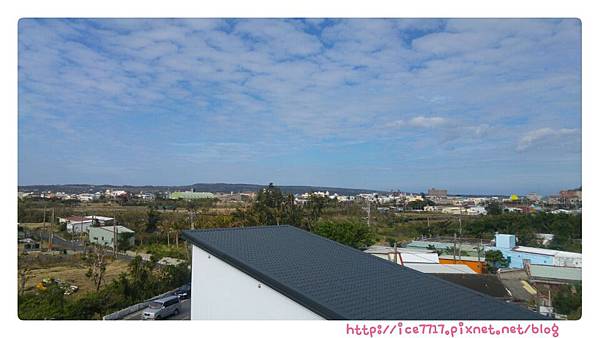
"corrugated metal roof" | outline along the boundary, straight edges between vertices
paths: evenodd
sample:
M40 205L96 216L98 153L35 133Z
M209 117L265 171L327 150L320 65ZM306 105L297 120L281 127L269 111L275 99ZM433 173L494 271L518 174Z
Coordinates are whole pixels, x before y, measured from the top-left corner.
M120 225L117 226L113 227L113 226L93 227L89 228L92 229L99 229L104 230L110 232L117 231L115 232L122 233L126 232L130 233L134 233L134 231L130 229Z
M532 247L520 246L516 246L511 250L518 252L530 253L549 256L556 257L581 258L583 256L579 253L561 251L549 249Z
M556 250L554 250L542 248L529 247L521 246L517 246L512 249L514 251L521 252L530 253L549 256L554 256L559 252Z
M407 267L423 273L438 274L476 274L473 270L467 266L462 264L435 264L413 263L408 263L404 265Z
M384 320L400 319L411 320L445 320L544 319L544 317L515 305L504 303L482 294L437 278L370 255L292 226L265 226L259 227L196 230L185 230L183 235L188 241L263 283L305 307L327 319L361 319Z
M532 279L549 279L553 280L576 281L582 281L582 268L568 267L553 266L541 265L535 265L531 264L529 267L529 272Z
M482 255L481 257L465 256L464 255L460 256L458 254L455 258L453 255L440 255L439 258L442 259L450 259L452 260L456 258L457 261L461 261L459 260L466 261L481 262L485 262L485 257Z
M439 261L437 253L427 250L411 249L401 248L397 248L399 257L398 258L398 263L402 262L407 263L426 263L435 264L439 263ZM363 252L374 255L381 258L393 261L394 253L394 248L390 247L382 246L372 246Z

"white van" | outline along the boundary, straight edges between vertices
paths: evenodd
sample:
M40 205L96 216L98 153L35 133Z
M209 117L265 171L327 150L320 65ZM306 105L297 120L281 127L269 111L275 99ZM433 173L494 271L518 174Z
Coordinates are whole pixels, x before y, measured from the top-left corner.
M179 314L181 311L181 306L179 297L175 295L163 298L152 301L143 313L142 319L152 319L154 320L163 319L169 316Z

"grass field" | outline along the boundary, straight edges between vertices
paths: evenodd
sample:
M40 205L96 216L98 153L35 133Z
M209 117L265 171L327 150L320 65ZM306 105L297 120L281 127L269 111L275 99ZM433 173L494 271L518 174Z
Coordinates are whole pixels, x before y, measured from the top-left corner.
M78 292L74 293L72 297L77 297L84 294L89 291L95 291L94 285L92 280L85 276L87 268L81 264L69 262L66 262L62 265L54 265L46 267L41 267L37 266L28 273L29 278L25 287L26 291L35 290L35 285L40 282L45 278L53 278L58 279L79 287ZM106 268L104 285L111 282L114 279L122 272L126 272L128 262L120 260L114 260L109 263Z
M44 223L40 222L41 223L20 223L19 225L29 230L35 230L40 229L44 227ZM48 222L46 222L46 227L50 227L50 223Z

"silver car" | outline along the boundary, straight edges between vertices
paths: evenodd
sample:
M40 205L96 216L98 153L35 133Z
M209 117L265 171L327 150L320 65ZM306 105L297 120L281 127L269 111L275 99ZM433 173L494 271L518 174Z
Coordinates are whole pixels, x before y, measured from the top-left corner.
M154 320L163 319L169 316L179 314L181 310L180 300L178 296L174 295L152 301L143 313L142 319L152 319Z

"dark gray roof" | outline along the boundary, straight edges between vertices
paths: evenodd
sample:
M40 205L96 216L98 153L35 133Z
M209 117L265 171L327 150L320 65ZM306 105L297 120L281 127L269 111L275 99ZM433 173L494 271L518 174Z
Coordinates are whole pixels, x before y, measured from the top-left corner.
M494 274L449 274L444 273L440 274L434 274L434 276L459 285L463 286L472 290L477 291L492 297L497 298L505 299L507 300L511 298L509 293L497 276Z
M390 320L394 319L417 320L443 320L544 319L540 315L514 305L505 303L471 290L384 260L292 226L264 226L258 227L194 230L184 231L183 236L190 242L274 289L305 307L327 319L353 319Z

